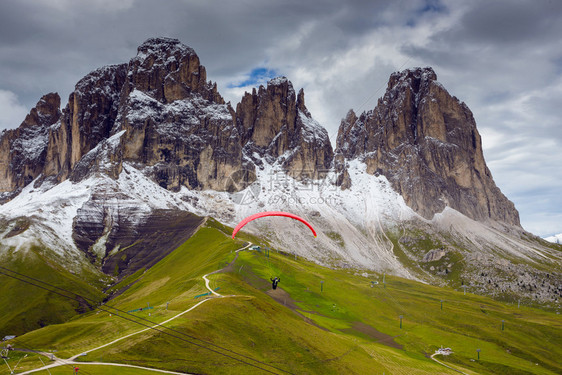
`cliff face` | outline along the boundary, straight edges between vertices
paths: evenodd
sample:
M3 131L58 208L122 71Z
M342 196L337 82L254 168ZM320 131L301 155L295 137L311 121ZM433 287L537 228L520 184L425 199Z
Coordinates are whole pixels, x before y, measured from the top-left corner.
M70 94L68 103L63 111L60 126L52 129L49 134L45 167L43 173L44 177L54 179L58 182L65 180L72 173L79 161L102 141L108 138L115 122L118 107L119 97L127 73L127 64L122 64L100 68L87 75L76 84L75 91Z
M466 105L448 93L436 80L436 75L431 68L418 68L392 74L384 97L379 100L375 109L358 116L351 110L343 120L338 133L337 144L338 163L345 176L344 159L361 158L367 165L367 172L371 174L381 174L387 177L394 189L402 195L409 206L424 217L429 218L449 206L473 219L483 221L490 219L519 226L519 215L513 204L498 189L484 160L481 141L472 113ZM344 177L341 182L344 187L347 182Z
M6 197L15 194L41 174L46 162L49 133L61 117L59 94L51 93L42 97L37 104L30 112L20 126L16 129L3 132L0 138L0 192L7 192Z

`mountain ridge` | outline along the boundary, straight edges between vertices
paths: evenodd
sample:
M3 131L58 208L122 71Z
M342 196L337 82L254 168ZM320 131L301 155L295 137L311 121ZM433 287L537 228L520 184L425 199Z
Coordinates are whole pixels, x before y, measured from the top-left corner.
M482 155L480 137L470 110L438 84L432 68L407 69L390 76L388 89L375 108L358 116L351 110L341 124L334 152L326 130L315 121L305 105L304 90L295 91L287 77L279 77L243 96L234 110L209 80L194 50L171 38L152 38L143 43L129 63L99 68L79 81L65 108L43 122L39 169L30 169L25 180L6 177L4 185L0 213L4 221L1 253L25 248L38 243L50 251L61 250L56 259L78 259L119 279L152 264L148 255L143 262L143 251L136 252L135 241L153 241L145 228L156 228L174 244L186 240L169 224L155 224L155 212L181 212L214 217L230 226L249 214L266 210L290 210L310 220L319 230L318 240L313 241L294 223L265 221L248 225L246 230L262 234L275 246L331 267L374 270L437 283L459 284L468 280L486 293L521 293L551 303L558 299L558 283L562 276L552 270L562 261L559 251L544 244L520 228L517 210L495 185ZM2 133L0 153L0 176L18 172L10 166L11 147L18 138L16 131ZM11 237L18 218L30 216L30 227ZM534 285L549 272L549 283ZM154 245L156 253L171 251Z
M76 168L82 157L111 135L126 129L125 136L111 157L113 167L105 172L115 177L120 173L122 160L141 163L151 168L152 179L169 189L176 190L183 186L193 189L233 190L228 180L238 170L249 170L246 181L235 181L239 189L250 183L259 159L253 155L265 156L270 164L282 157L285 171L299 178L320 178L317 170L327 171L336 163L341 174L339 185L346 188L344 159L362 158L369 166L368 174L385 174L410 207L428 219L448 205L477 220L497 220L520 227L519 216L514 206L495 185L483 158L480 138L472 114L466 105L450 95L436 80L437 76L431 68L414 68L391 74L386 92L374 109L357 117L352 109L342 121L338 133L335 156L326 130L313 120L304 103L304 91L295 92L290 81L284 77L272 79L267 85L244 95L234 110L218 93L216 84L206 80L206 72L194 50L171 38L150 38L139 47L137 55L126 64L108 66L95 70L79 81L60 117L60 125L49 129L45 160L34 168L25 180L0 186L7 199L40 174L59 182L71 176L74 180L83 178L100 164L96 157ZM5 146L0 149L0 162L12 149L7 140L21 137L5 133L1 138ZM13 180L9 162L0 163L0 170L7 180ZM414 188L413 180L421 180L423 189ZM464 129L466 134L454 134Z

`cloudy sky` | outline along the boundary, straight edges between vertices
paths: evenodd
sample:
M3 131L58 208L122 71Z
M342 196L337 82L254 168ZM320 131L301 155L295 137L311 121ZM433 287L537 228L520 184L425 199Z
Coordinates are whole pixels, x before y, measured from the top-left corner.
M562 232L562 2L555 0L455 1L439 0L367 1L315 0L267 1L251 0L229 1L171 0L165 1L131 0L3 0L0 4L0 129L17 127L43 94L57 90L65 103L76 82L91 70L104 65L126 62L136 54L136 47L151 36L165 36L177 38L194 49L207 69L208 79L216 81L223 96L235 105L243 93L277 75L286 75L297 89L304 87L308 107L314 117L327 128L333 142L341 119L351 107L357 112L372 109L383 94L390 72L416 66L432 66L445 87L471 108L483 139L485 158L497 184L519 210L523 227L539 236Z

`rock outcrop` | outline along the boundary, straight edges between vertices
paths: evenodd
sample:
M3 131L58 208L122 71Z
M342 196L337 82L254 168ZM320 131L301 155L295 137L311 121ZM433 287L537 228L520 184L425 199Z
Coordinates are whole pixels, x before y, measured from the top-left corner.
M466 105L448 93L438 81L432 68L415 68L391 75L386 92L374 109L358 116L351 110L343 120L338 133L336 153L339 167L345 173L345 160L360 158L367 164L367 172L371 174L382 174L390 181L394 189L402 195L409 206L424 217L430 218L448 206L476 220L485 221L489 219L519 226L519 215L513 204L498 189L484 160L481 141L472 113ZM343 178L340 182L344 185L349 182Z
M76 165L80 162L82 158L104 140L109 137L115 122L121 89L124 83L127 71L127 64L102 67L87 75L76 84L75 91L70 94L68 103L63 111L60 125L50 131L45 165L43 175L47 178L53 178L58 182L65 180L73 172ZM74 179L80 179L83 175L77 174Z
M0 192L7 193L2 195L5 199L18 193L21 189L39 176L43 171L45 165L48 143L49 133L52 127L56 125L61 116L60 105L60 96L56 93L51 93L42 97L37 104L30 112L22 123L17 129L3 131L0 138Z
M242 140L246 154L250 156L258 155L271 163L279 162L287 173L299 179L317 177L319 172L327 170L331 165L333 157L333 151L326 130L314 120L305 106L303 89L296 95L292 84L285 76L268 81L267 87L261 86L251 93L246 93L236 108L237 125L242 135ZM256 163L261 163L255 158Z

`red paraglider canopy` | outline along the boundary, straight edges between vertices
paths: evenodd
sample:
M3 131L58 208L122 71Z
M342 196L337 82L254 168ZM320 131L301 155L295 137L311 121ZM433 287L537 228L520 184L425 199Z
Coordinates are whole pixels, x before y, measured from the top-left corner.
M234 229L232 234L232 238L234 239L239 230L243 227L249 222L259 218L270 216L282 216L291 218L299 221L303 223L308 226L308 227L312 232L315 238L317 235L312 226L307 221L300 217L296 215L290 213L277 211L268 211L266 212L261 212L247 217L238 223Z

